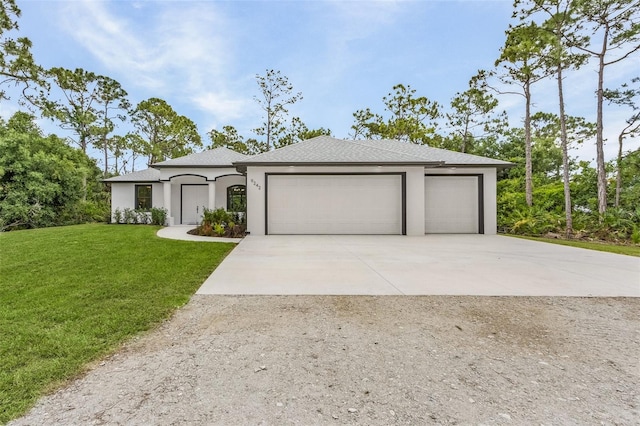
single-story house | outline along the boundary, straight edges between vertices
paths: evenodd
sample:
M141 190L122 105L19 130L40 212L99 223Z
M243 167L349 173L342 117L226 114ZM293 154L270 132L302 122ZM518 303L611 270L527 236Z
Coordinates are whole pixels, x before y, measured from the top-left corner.
M247 231L254 235L283 234L387 234L420 235L435 233L465 233L496 234L496 174L498 169L511 167L513 163L394 140L342 140L324 135L254 156L246 156L221 148L153 164L151 169L105 180L112 185L112 210L125 208L159 206L168 209L169 225L198 223L202 207L229 209L230 205L246 205Z
M116 209L148 209L152 207L166 208L169 226L184 224L198 224L201 220L204 207L211 209L218 208L233 209L232 205L246 202L245 188L246 178L236 170L232 163L247 158L242 154L222 147L153 164L148 169L110 178L105 180L111 187L112 218Z

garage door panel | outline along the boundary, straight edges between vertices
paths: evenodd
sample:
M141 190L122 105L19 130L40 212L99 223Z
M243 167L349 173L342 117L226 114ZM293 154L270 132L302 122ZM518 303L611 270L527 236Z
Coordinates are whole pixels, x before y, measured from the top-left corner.
M478 176L426 176L425 181L425 233L479 233L479 217Z
M400 175L270 175L268 183L268 234L402 234L402 180Z

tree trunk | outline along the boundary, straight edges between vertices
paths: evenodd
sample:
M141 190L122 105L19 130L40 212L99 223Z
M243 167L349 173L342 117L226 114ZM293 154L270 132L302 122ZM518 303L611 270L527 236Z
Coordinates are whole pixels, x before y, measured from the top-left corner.
M599 55L598 82L597 95L597 113L596 124L597 128L596 139L596 150L597 156L596 160L597 178L598 211L601 215L605 213L607 205L607 183L604 156L604 151L603 146L604 142L603 137L603 84L605 63L604 63L608 40L608 34L609 30L607 26L603 38L602 50Z
M108 172L108 148L107 143L106 136L107 135L103 136L103 140L104 160L104 169L103 176L106 177Z
M561 141L563 168L563 177L565 208L566 230L566 237L571 240L573 232L572 217L572 206L570 188L569 161L568 150L566 119L563 93L562 70L561 64L559 61L557 69L557 81L558 87L559 105L561 137Z
M623 151L623 146L624 132L621 132L618 138L619 145L618 149L618 153L616 165L616 180L615 201L615 208L619 207L622 179L621 170Z
M524 85L525 100L526 100L524 125L525 135L525 190L526 202L529 207L531 207L533 203L533 198L532 191L533 193L532 176L532 152L531 129L531 110L530 112L531 103L530 82L528 81Z

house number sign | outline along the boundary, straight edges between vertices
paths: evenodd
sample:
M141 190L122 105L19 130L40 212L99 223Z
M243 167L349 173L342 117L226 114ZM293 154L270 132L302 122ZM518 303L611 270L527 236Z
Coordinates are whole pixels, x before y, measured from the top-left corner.
M261 190L261 185L252 178L251 181L252 185L258 188L258 190Z

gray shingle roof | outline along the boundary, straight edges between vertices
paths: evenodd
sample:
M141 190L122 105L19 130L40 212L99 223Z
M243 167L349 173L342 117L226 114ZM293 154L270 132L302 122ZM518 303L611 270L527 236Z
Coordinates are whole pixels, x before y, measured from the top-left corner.
M130 173L123 175L110 178L104 180L104 182L155 182L160 180L160 171L158 170L149 168L144 170L139 171Z
M150 165L155 168L172 167L232 167L232 163L243 160L248 156L236 152L225 147L221 147L177 158L168 160Z
M268 152L257 155L235 162L236 165L276 165L309 164L404 164L454 166L479 166L510 167L513 163L483 157L403 142L395 140L343 140L325 136L319 136L314 138Z

